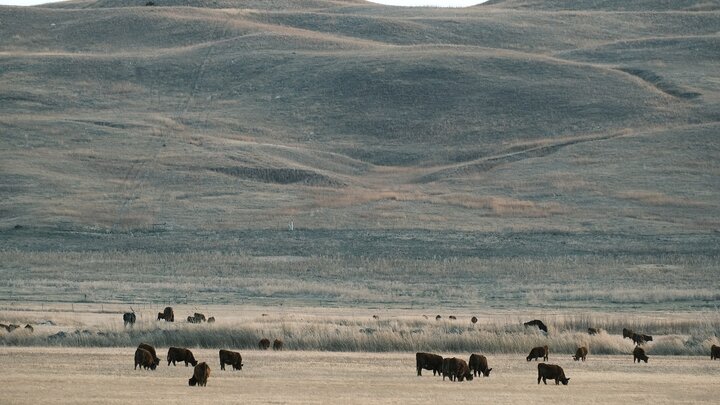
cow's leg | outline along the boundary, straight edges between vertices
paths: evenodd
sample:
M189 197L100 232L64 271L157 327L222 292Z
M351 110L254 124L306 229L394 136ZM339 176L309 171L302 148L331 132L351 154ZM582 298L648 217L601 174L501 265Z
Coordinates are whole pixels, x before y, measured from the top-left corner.
M544 375L542 378L543 379L543 383L546 385L547 385L546 378Z

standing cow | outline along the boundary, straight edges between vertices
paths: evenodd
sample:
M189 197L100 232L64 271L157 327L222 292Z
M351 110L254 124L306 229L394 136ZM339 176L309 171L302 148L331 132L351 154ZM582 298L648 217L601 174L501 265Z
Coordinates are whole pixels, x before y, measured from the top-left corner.
M203 363L198 364L194 367L193 376L189 380L189 386L206 386L208 377L209 377L211 371L209 367L206 362L201 362Z
M158 320L164 320L168 322L174 322L174 313L173 308L168 306L169 307L166 307L162 313L158 313L157 321Z
M576 361L580 360L585 361L588 353L588 349L585 347L580 347L578 348L577 348L575 356L573 356L573 360Z
M547 326L540 320L535 319L524 323L525 328L526 327L531 326L535 326L542 331L546 333L548 332Z
M273 343L273 350L274 350L278 351L283 349L283 341L279 339L275 339Z
M137 369L138 366L141 366L141 368L155 370L157 366L153 358L152 354L148 351L141 348L137 348L134 357L135 365L134 369Z
M541 379L546 386L547 384L546 379L554 379L557 386L561 381L563 385L568 385L570 378L566 378L564 371L561 366L542 363L538 363L538 377L537 381L539 385L540 383Z
M198 362L195 359L192 352L186 348L182 348L170 347L167 354L168 367L171 363L175 366L177 362L184 362L187 368L189 362L192 366L196 366Z
M720 359L720 346L714 345L714 343L711 347L711 360L718 359Z
M417 375L421 377L421 370L424 369L433 371L433 375L441 375L442 369L443 357L436 354L420 352L416 353L416 361Z
M447 375L449 376L451 381L456 381L461 382L466 379L469 381L473 380L473 375L470 371L468 364L464 360L453 357L454 358L446 359L447 363L443 365L446 370Z
M537 361L538 358L542 357L545 362L549 359L549 349L547 345L546 345L542 347L534 347L526 358L527 361L532 361L530 360L534 359Z
M488 364L487 359L484 355L474 354L474 353L470 355L468 363L469 368L473 371L473 376L479 376L477 375L488 377L492 369L493 368L488 368Z
M259 342L259 349L264 350L268 350L269 346L270 348L270 343L269 339L265 338L262 338Z
M147 351L152 355L153 361L154 362L156 366L160 364L160 359L157 357L155 348L152 346L148 344L144 343L140 343L138 347L138 349L143 349Z
M227 364L232 366L234 370L242 370L242 357L240 353L222 349L220 349L219 354L220 364L221 370L225 370L225 365Z
M132 312L128 313L124 313L123 316L124 326L127 327L128 325L133 326L136 321L136 316L134 312L131 307Z
M645 353L644 349L638 346L637 345L633 351L633 362L634 364L635 362L640 363L641 359L643 362L648 363L648 357Z

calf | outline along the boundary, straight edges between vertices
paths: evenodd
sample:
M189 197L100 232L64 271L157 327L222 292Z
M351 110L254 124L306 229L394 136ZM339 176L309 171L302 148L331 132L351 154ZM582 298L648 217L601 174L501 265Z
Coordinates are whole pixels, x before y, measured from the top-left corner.
M209 377L211 371L207 363L203 362L198 364L194 367L193 376L189 380L189 386L206 386L208 377Z
M148 351L141 348L137 348L134 357L135 365L134 369L137 369L138 365L147 370L148 368L154 371L157 365L154 360L152 354Z
M712 345L711 348L711 360L718 359L720 359L720 346L714 345Z
M196 366L198 362L195 359L192 352L186 348L182 348L170 347L167 354L168 367L171 363L175 366L177 362L184 362L187 368L189 362L192 366Z
M263 350L267 350L270 346L270 342L269 339L265 338L262 338L259 342L259 349Z
M552 365L544 363L538 363L538 377L537 381L539 385L540 383L541 379L546 386L547 384L546 379L554 379L557 386L561 381L563 385L568 385L570 378L567 378L566 379L563 368L557 365Z
M633 351L633 363L638 362L636 363L640 363L641 360L647 363L649 358L648 357L645 353L644 349L638 346L637 345Z
M240 353L227 350L220 349L219 354L220 364L221 370L225 370L225 364L231 365L233 368L233 370L241 370L243 365L242 362L242 357Z
M575 356L574 355L573 360L577 361L580 360L585 361L588 353L588 349L585 347L580 347L578 348L577 348Z
M488 377L492 369L493 368L488 368L488 364L487 359L484 355L474 354L474 353L470 355L468 363L469 368L473 371L473 376L479 376L477 375Z
M527 361L531 361L533 359L537 360L538 358L542 357L545 362L549 359L549 349L547 345L546 346L540 347L534 347L526 358Z
M430 353L417 352L416 355L416 361L417 375L421 377L421 370L424 369L433 371L433 375L441 375L442 371L442 366L443 360L442 356Z
M283 341L279 339L275 339L273 343L273 350L282 350L283 348Z

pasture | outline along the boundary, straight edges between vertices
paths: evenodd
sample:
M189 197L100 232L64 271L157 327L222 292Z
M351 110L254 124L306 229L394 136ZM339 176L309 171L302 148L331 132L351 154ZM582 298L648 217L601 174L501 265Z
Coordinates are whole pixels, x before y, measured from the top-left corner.
M263 352L256 350L242 350L245 365L242 371L219 370L217 349L194 349L197 360L208 362L212 370L207 387L188 387L187 380L192 372L192 367L160 365L156 371L132 370L133 347L109 348L0 347L0 361L4 368L3 402L8 404L25 403L30 396L38 403L128 403L137 401L155 403L239 403L378 403L393 404L416 403L464 403L472 398L486 403L507 404L527 403L584 404L619 403L628 401L658 404L674 404L712 402L716 397L715 387L720 373L720 363L711 361L708 356L655 356L646 364L633 364L629 356L590 356L585 363L573 362L568 354L551 356L549 362L562 365L571 381L568 386L537 385L537 362L525 362L524 356L504 354L488 356L493 372L490 377L461 383L445 381L427 372L417 378L414 366L414 352L360 353L304 351ZM163 358L167 348L158 348L159 357ZM465 358L467 353L443 353Z

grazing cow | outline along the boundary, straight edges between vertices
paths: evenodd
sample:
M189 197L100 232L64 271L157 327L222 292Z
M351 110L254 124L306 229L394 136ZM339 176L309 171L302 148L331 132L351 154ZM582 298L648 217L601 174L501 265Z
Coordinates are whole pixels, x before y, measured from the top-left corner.
M32 333L34 332L34 328L29 324L26 324L24 328L28 333Z
M133 326L136 321L136 316L134 312L129 312L131 313L124 313L123 316L124 325L126 328L128 324L132 326Z
M632 339L632 338L634 334L635 333L631 330L626 328L623 328L623 338L628 338Z
M475 316L474 315L471 319L471 322L474 324L476 324L478 320L479 319Z
M535 326L539 328L542 331L546 333L548 332L546 325L540 320L535 319L537 320L532 320L524 323L524 326L528 327L529 326Z
M442 371L443 381L444 381L446 376L451 376L450 369L450 364L451 358L443 358L441 365L441 373ZM452 381L452 376L451 379Z
M187 318L187 322L190 323L199 323L202 321L194 316L188 316Z
M637 333L633 333L631 337L631 338L636 345L640 345L653 340L652 336Z
M450 314L449 319L454 320L458 319L455 317L457 316L452 315L451 316Z
M160 364L160 359L157 357L155 348L152 346L148 344L144 343L140 343L138 347L138 349L143 349L147 351L152 355L153 361L154 362L156 366Z
M438 321L442 318L441 315L437 315L435 319L437 320L435 321Z
M189 362L192 366L196 366L198 362L195 359L192 352L186 348L182 348L170 347L167 354L168 367L171 363L175 366L177 362L185 362L185 366L187 367Z
M216 317L212 316L207 319L207 323L213 323L215 322L215 318Z
M633 351L633 363L638 362L636 363L640 363L641 360L647 363L649 358L648 357L645 353L644 349L638 346L637 345Z
M157 366L151 353L143 348L137 348L134 357L135 365L134 369L137 369L138 365L147 370L148 368L154 371Z
M576 351L575 357L574 355L572 359L576 361L580 360L585 361L588 353L588 349L585 347L578 347Z
M533 359L537 360L538 358L542 357L545 362L549 359L549 350L547 344L546 346L540 347L534 347L526 358L527 361L531 361Z
M9 332L8 327L9 326L1 323L0 324L0 328L2 328Z
M163 319L168 322L174 322L174 312L173 308L168 306L169 307L164 308L163 315Z
M463 360L454 357L449 359L447 367L449 377L451 381L456 381L461 382L465 380L471 381L473 378L473 374L471 373L467 363Z
M200 313L194 313L194 315L193 316L201 322L205 322L206 320L206 318L204 314Z
M488 377L492 369L493 368L488 368L488 364L487 359L484 355L474 354L474 353L470 355L468 363L469 368L473 371L473 376L479 376L477 375Z
M0 324L0 327L2 327L9 333L15 330L16 329L20 328L20 326L15 324L6 325L2 324Z
M259 349L263 350L267 350L270 346L270 341L266 338L262 338L259 342Z
M273 350L282 350L283 348L283 341L279 339L275 339L273 343Z
M208 377L210 376L211 369L209 367L206 362L201 362L203 363L198 364L194 367L193 376L189 380L189 386L206 386Z
M546 379L554 379L557 386L561 381L563 385L568 385L570 378L566 378L564 371L561 366L542 363L538 363L538 384L540 384L541 379L546 386L547 384Z
M157 316L157 320L159 321L160 320L164 320L164 313L160 312L159 312Z
M379 316L377 315L373 315L373 317L372 315L373 319L379 320Z
M219 352L220 364L221 370L225 370L225 364L231 365L233 368L233 370L242 370L242 357L240 353L227 350L220 349Z
M711 360L718 359L720 359L720 346L714 345L712 345L711 348Z
M595 335L599 333L599 330L595 328L590 328L592 327L588 328L588 334L591 335Z
M433 371L433 375L441 375L442 371L443 357L438 355L430 353L418 352L416 355L416 361L417 375L421 377L421 370L424 369Z

